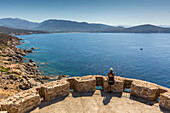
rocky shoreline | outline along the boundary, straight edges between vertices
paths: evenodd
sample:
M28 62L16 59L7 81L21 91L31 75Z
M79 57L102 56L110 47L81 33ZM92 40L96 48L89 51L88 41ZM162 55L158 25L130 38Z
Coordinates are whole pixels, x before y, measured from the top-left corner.
M28 50L25 49L25 50L17 48L16 47L17 45L24 44L23 42L19 42L23 39L20 39L17 37L1 33L0 34L0 102L9 97L15 95L15 94L34 87L45 83L47 82L56 80L68 77L69 75L48 76L41 76L41 74L39 70L37 69L38 67L36 63L31 59L30 58L28 63L23 60L27 60L23 57L25 56L29 53L30 53L34 52L32 51L38 48L34 47L33 47ZM42 65L48 64L46 63L42 63Z
M0 46L0 101L2 101L7 98L17 93L22 91L44 83L43 80L43 78L48 79L39 75L41 75L41 74L37 68L38 67L36 63L32 60L31 60L28 62L24 62L24 60L26 60L23 56L27 55L29 53L34 52L32 51L36 48L32 48L28 50L24 50L16 48L17 45L23 44L18 37L16 37L0 33L0 38L2 38L2 40Z

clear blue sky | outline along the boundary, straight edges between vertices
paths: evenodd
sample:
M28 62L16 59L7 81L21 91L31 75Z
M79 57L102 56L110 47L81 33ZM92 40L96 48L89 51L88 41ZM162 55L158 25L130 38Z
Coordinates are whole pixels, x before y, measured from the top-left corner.
M40 22L45 20L48 19L60 19L69 20L82 21L99 23L103 23L111 25L134 25L145 24L150 23L148 24L163 25L170 25L170 0L0 0L0 18L12 17L13 18L20 18L25 19L36 22Z

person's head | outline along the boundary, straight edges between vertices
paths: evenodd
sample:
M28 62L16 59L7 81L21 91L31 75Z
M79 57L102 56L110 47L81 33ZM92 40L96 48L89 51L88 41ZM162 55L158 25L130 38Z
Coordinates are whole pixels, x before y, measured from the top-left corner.
M110 68L110 72L112 73L113 72L113 68Z

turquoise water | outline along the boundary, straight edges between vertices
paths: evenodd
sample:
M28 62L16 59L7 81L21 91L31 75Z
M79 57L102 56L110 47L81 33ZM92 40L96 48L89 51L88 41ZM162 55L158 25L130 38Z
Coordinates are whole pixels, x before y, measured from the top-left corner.
M56 34L41 34L23 35L17 37L24 39L25 44L17 46L20 48L26 48L37 47L38 49L33 53L28 54L25 58L30 58L34 60L38 64L40 69L44 75L63 75L78 76L82 76L90 74L98 74L107 75L110 67L113 67L116 75L119 76L140 79L156 83L166 87L170 88L170 34L144 34L122 33L60 33ZM40 63L44 63L48 63L48 65L40 65ZM140 50L141 47L144 50Z

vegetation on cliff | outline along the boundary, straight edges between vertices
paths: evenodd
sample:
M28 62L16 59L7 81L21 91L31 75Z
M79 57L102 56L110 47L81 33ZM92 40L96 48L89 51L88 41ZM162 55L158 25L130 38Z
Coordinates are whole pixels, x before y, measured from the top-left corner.
M11 28L0 26L0 33L3 33L13 35L20 35L33 34L47 33L49 32L41 31L30 30L18 29Z
M0 101L19 92L23 90L25 90L43 83L41 76L38 75L42 74L37 70L37 66L35 62L24 62L25 58L24 57L22 57L32 51L28 50L24 50L16 48L16 45L21 44L20 39L14 36L9 35L1 33L0 34Z

